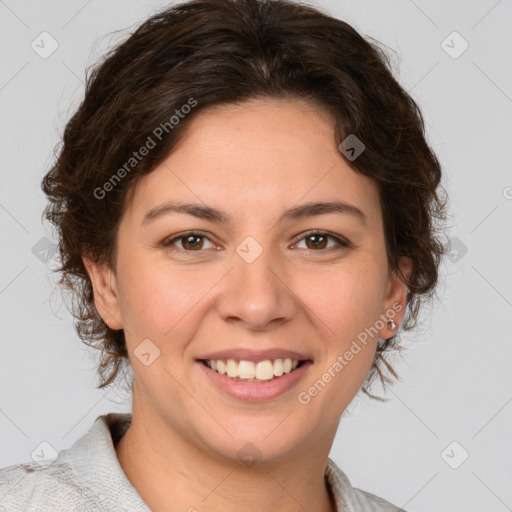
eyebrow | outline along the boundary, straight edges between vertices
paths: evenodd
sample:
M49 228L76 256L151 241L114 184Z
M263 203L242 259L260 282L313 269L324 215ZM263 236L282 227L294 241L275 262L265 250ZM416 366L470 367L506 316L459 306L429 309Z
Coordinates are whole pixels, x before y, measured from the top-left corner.
M183 203L170 201L154 207L147 211L142 222L142 226L165 215L172 213L187 214L199 218L223 224L229 224L232 218L226 213L210 207L198 204L188 203ZM296 206L286 211L279 220L279 222L290 220L294 220L326 214L332 213L343 214L347 214L356 218L364 225L367 226L367 219L363 211L354 205L339 201L330 201L328 202L310 202Z

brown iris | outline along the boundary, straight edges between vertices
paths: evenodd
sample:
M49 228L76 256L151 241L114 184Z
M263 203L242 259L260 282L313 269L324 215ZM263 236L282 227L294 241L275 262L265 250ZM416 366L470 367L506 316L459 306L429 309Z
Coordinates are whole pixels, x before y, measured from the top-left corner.
M205 238L201 235L189 235L181 237L183 241L182 244L184 248L188 250L193 249L191 250L197 249L201 249L203 245L204 242L201 240L200 243L190 243L195 239L202 239Z
M328 237L324 235L320 234L314 234L306 237L306 243L309 249L313 248L314 249L319 249L317 248L323 249L327 246L326 245ZM309 242L313 239L317 240L313 242L313 246L311 247L309 246ZM322 241L318 242L319 238L323 239Z

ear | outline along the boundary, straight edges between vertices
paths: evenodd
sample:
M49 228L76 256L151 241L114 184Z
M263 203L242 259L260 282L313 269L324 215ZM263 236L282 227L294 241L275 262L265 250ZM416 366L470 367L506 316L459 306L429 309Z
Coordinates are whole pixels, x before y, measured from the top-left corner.
M107 264L98 264L86 257L82 258L92 283L95 305L99 314L107 325L114 330L118 330L122 328L121 316L120 311L117 288L116 279L114 273Z
M381 312L381 317L385 325L379 332L380 339L386 339L395 335L404 318L408 291L408 286L396 272L391 272L390 274L384 302L383 305L384 309ZM412 270L412 260L408 257L401 257L399 260L399 267L402 274L408 279ZM392 328L387 321L389 319L395 321L396 327Z

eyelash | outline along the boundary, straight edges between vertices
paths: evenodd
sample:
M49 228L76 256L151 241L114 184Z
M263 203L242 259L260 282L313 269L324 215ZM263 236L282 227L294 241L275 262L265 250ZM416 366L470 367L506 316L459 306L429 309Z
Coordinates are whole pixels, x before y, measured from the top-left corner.
M339 244L339 247L331 247L327 249L318 250L310 249L305 249L314 252L327 252L333 249L347 248L351 248L352 244L346 240L327 231L314 230L305 233L296 243L300 242L304 239L310 236L317 235L325 236L334 240ZM188 253L203 252L205 249L193 250L188 250L177 247L171 247L175 241L188 236L198 236L206 238L211 241L207 233L197 230L185 232L163 242L162 245L171 250L177 250Z

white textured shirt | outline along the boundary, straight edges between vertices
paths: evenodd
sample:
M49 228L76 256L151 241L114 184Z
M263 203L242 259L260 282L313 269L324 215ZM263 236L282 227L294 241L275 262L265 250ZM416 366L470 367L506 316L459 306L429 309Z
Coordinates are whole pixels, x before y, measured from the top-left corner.
M104 511L149 512L149 508L141 498L126 476L117 458L115 445L130 426L131 414L111 413L98 417L89 431L75 442L70 448L59 451L57 458L51 462L35 462L10 466L0 469L0 510L21 512L66 511ZM337 512L406 512L392 504L372 494L352 487L347 477L332 460L328 458L325 473L326 481L335 499Z

